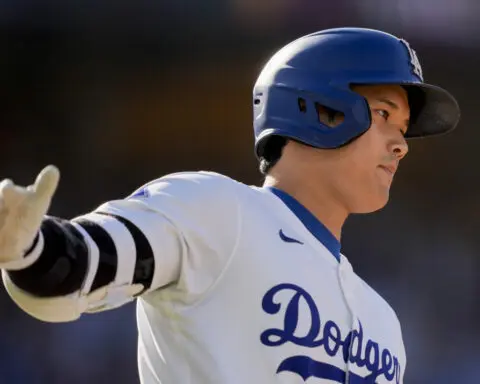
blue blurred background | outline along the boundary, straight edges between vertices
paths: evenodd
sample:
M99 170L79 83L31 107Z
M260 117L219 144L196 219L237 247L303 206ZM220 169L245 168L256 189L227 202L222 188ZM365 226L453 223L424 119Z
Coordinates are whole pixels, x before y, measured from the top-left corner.
M462 121L456 133L434 139L412 141L395 182L390 204L378 214L350 218L344 232L343 250L361 275L394 306L403 325L408 360L406 384L480 383L479 319L480 223L480 176L477 171L480 137L478 104L480 77L480 3L476 0L231 0L121 1L1 0L0 5L0 175L24 184L30 183L40 169L48 163L56 163L62 171L62 181L50 213L69 218L94 208L105 200L123 197L147 180L180 170L212 170L223 173L253 185L262 182L252 150L251 90L257 74L270 55L282 45L303 34L330 27L358 26L382 29L409 40L421 59L426 80L448 88L458 99L462 108ZM138 383L136 360L136 324L133 304L108 313L85 316L76 323L56 325L39 322L20 311L1 289L0 294L0 383L53 384Z

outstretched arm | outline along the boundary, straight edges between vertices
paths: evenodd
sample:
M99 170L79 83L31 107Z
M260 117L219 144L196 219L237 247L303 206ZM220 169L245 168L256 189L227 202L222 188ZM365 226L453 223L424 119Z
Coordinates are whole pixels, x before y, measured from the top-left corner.
M127 199L117 200L103 204L92 212L70 220L47 216L35 217L48 209L48 204L43 203L42 209L32 209L30 205L40 205L34 197L26 198L12 212L24 205L23 211L31 213L22 217L33 222L26 236L19 236L20 230L13 225L4 225L0 230L0 249L3 255L11 256L9 260L0 257L0 267L4 268L3 279L8 292L13 299L24 311L42 320L54 322L75 320L83 313L110 309L123 305L140 295L171 284L183 278L194 292L204 290L208 287L197 287L197 281L191 281L190 273L181 274L193 263L200 273L206 273L199 281L213 282L232 253L238 229L236 220L231 221L234 225L215 222L209 224L207 215L216 216L214 208L207 201L214 200L219 214L231 213L230 220L237 212L236 204L230 204L228 192L222 205L222 193L206 175L168 176L153 183ZM1 240L4 233L10 233L10 239L18 238L17 249L4 252ZM29 189L14 186L18 193L28 194ZM8 195L9 187L0 192ZM224 236L217 236L220 227Z

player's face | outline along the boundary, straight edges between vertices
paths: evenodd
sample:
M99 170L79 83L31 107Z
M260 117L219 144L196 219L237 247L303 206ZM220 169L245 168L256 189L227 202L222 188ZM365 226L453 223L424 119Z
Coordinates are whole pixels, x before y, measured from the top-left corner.
M391 185L400 161L407 153L408 149L404 136L407 130L410 111L406 91L399 85L378 85L376 86L358 86L353 89L363 96L368 102L371 112L372 121L370 129L364 134L346 146L333 150L320 150L292 142L288 143L289 148L284 151L284 156L291 152L296 152L295 169L299 170L306 177L309 188L316 188L325 192L351 213L366 213L375 211L384 207L388 200Z
M410 112L406 90L399 85L379 85L377 86L358 86L353 89L367 100L370 108L372 120L371 127L367 132L347 146L332 152L338 160L335 167L338 177L335 182L335 186L347 204L350 212L357 213L363 213L372 212L382 208L388 201L389 191L400 161L407 153L408 147L404 136L407 130Z

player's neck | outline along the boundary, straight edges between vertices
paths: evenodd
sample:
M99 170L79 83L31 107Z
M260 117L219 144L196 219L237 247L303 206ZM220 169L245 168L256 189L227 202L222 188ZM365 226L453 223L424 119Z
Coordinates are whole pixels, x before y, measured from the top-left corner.
M341 234L343 226L348 216L348 211L338 201L333 194L329 192L326 188L322 190L317 185L313 185L307 180L298 181L295 177L291 178L275 177L275 175L270 175L265 178L264 187L274 187L287 193L293 197L313 214L340 242Z

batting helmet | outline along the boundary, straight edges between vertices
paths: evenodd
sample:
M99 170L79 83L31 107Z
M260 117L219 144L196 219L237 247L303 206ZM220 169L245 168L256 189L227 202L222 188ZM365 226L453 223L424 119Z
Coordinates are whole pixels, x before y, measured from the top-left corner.
M282 48L268 61L257 79L253 92L255 150L257 157L262 157L268 139L274 135L293 139L318 148L339 148L366 132L371 124L370 110L365 99L351 90L351 85L370 84L400 84L407 90L411 112L410 124L406 137L419 137L445 133L454 129L460 119L460 111L456 99L444 89L424 83L421 66L415 52L406 41L384 32L370 29L354 28L337 28L317 32L301 37ZM319 104L344 114L343 122L334 128L320 122L316 108Z

